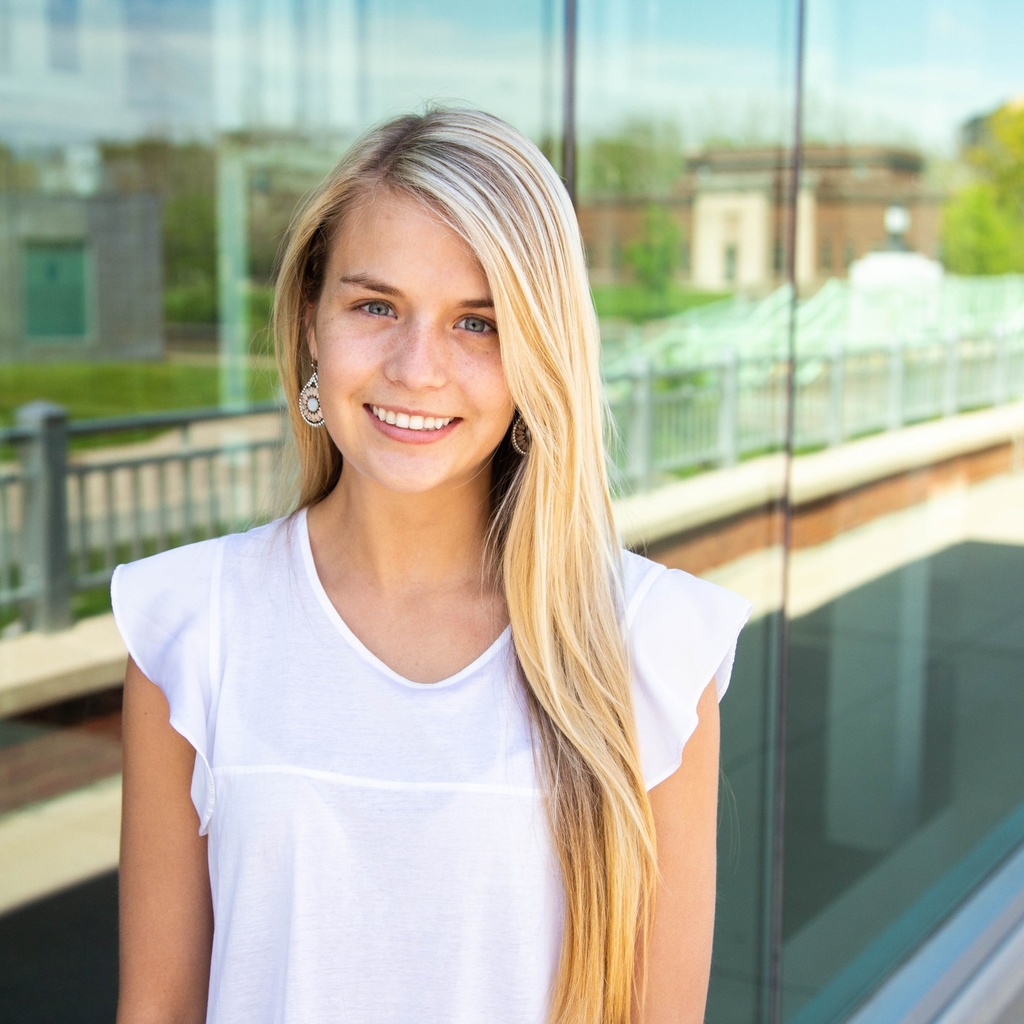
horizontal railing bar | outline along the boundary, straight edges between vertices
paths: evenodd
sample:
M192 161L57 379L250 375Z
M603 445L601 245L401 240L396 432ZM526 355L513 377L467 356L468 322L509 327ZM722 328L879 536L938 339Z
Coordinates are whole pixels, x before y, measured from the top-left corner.
M286 407L281 403L270 401L251 405L241 409L228 409L208 408L192 410L170 411L137 415L128 417L116 417L68 422L68 434L73 437L80 437L131 430L189 426L195 423L239 418L247 416L281 412Z
M191 448L179 452L136 456L109 461L97 462L68 462L67 473L79 476L144 466L165 465L190 460L226 456L258 450L273 449L281 446L282 441L270 439L239 443L235 442L221 447Z
M235 409L211 407L165 411L124 416L68 421L68 436L80 437L137 430L181 427L200 422L226 420L248 416L282 412L286 408L282 402L266 401ZM30 440L35 436L34 431L29 428L14 426L0 429L0 444L7 444Z

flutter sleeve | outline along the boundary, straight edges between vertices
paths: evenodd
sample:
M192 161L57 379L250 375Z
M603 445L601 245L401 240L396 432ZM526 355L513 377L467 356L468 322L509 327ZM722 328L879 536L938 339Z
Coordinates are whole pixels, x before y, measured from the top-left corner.
M648 573L629 608L629 633L634 685L634 700L642 767L648 790L666 778L680 765L684 746L698 724L697 702L713 677L720 701L729 685L739 634L752 609L750 602L731 591L678 570L655 568Z
M129 564L119 565L112 576L111 595L114 618L129 653L143 674L161 689L169 703L171 726L195 748L196 758L190 794L199 818L199 834L206 834L215 803L215 786L210 764L212 737L211 717L214 650L218 611L215 592L222 546L215 539L177 548Z

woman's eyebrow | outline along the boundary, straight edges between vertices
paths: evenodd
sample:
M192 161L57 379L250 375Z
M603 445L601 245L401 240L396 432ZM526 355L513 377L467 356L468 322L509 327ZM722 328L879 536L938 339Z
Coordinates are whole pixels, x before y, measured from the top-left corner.
M403 297L401 290L391 285L375 280L368 275L359 273L341 275L340 282L359 286L378 293L394 297ZM495 309L492 297L468 299L455 304L461 308L480 309Z
M352 274L342 275L339 280L344 283L360 286L379 293L391 296L398 297L402 295L401 291L395 287L373 279L369 275L356 273Z

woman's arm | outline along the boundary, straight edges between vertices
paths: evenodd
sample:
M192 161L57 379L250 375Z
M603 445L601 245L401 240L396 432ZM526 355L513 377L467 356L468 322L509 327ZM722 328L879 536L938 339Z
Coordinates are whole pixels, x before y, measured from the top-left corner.
M647 958L645 1006L634 1003L633 1024L699 1024L703 1022L710 971L715 904L717 805L719 774L719 718L716 688L713 679L698 701L699 724L684 746L680 768L650 791L657 840L660 880L657 892L653 934Z
M120 866L120 984L117 1024L188 1024L205 1022L212 937L212 912L205 837L198 836L198 818L189 795L196 753L193 747L169 725L169 706L162 692L129 660L125 682L123 708L124 774Z

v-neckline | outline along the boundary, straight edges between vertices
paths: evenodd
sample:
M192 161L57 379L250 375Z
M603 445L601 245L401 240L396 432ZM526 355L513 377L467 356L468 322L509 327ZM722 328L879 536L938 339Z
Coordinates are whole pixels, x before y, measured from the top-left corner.
M412 689L433 690L450 687L473 675L508 645L511 638L511 626L507 625L493 642L467 665L453 674L436 682L418 682L409 679L393 669L371 651L365 645L346 623L326 592L316 568L308 528L307 509L301 509L296 516L302 559L309 584L328 619L356 653L383 674L398 684Z

